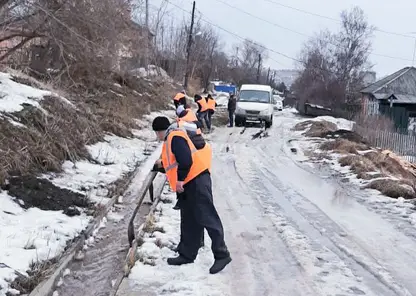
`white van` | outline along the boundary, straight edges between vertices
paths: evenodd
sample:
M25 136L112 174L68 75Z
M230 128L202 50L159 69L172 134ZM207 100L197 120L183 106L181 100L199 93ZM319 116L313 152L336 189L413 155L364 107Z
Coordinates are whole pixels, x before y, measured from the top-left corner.
M236 126L241 126L248 122L265 122L265 127L268 128L272 126L273 120L273 112L274 108L272 87L268 85L245 84L241 86L237 99L237 104L235 114L235 122Z

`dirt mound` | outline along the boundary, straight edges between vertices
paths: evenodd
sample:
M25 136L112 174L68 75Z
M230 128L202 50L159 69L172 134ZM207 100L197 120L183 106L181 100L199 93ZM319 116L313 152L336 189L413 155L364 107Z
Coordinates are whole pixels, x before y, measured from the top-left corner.
M371 162L371 160L365 158L360 155L349 155L343 157L339 159L339 162L341 166L350 166L352 171L356 174L358 178L361 178L366 174L377 171L377 167Z
M327 151L333 151L342 154L358 154L358 151L361 151L371 149L367 145L349 140L341 138L340 138L333 141L329 141L325 142L320 145L320 149Z
M44 179L40 179L32 176L24 176L22 177L18 177L10 178L7 185L2 186L2 190L7 190L8 194L16 198L15 201L23 208L27 209L32 207L36 207L44 210L63 211L66 215L71 216L80 215L80 211L75 207L87 208L92 205L84 195L65 189L57 187L48 180Z
M299 131L307 129L309 129L302 134L309 137L325 137L325 135L331 132L335 132L338 128L336 124L324 120L320 121L316 121L309 120L296 124L293 130Z
M382 153L379 151L372 151L365 154L364 153L364 157L370 160L380 171L388 173L398 178L406 179L411 180L416 183L416 177L397 160L395 158L391 157L387 154Z
M383 194L390 197L395 198L402 197L406 199L412 199L416 198L415 188L409 185L402 181L389 179L377 179L379 180L374 180L364 187L366 188L378 190Z
M324 134L323 133L323 137L327 138L340 139L344 139L352 142L361 144L366 145L368 145L368 141L367 141L361 136L355 132L348 130L339 129L341 130L331 131Z

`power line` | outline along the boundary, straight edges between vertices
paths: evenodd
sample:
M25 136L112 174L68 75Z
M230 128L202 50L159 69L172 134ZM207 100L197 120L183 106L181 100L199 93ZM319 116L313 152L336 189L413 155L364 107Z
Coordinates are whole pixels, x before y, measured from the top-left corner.
M301 9L297 8L271 0L262 0L282 7L283 7L310 15L326 19L340 23L342 22L338 19L322 15L316 13ZM400 33L392 32L376 28L374 31L375 31L387 34L409 38L416 39L416 37L414 36L404 34Z
M292 57L280 52L255 42L245 37L243 37L231 31L213 23L214 22L207 21L206 19L202 18L202 12L200 12L201 16L200 20L214 27L240 39L243 41L248 42L252 44L260 47L268 51L284 57L286 58L304 65L304 64L305 63L298 59ZM174 3L170 2L170 0L164 0L168 3L180 10L188 14L192 13L188 11L178 5ZM335 72L328 69L317 67L313 67L314 69L318 69L326 72L332 74L339 74ZM268 58L270 59L278 63L275 59L274 59L270 57Z
M201 19L200 20L210 25L227 33L243 41L246 41L261 47L269 51L289 59L297 62L301 62L301 61L297 59L285 54L272 49L268 48L263 45L257 43L239 35L222 27L211 22L201 17ZM190 14L192 13L188 11L176 4L171 2L168 0L165 1L180 10L186 13Z
M255 15L240 8L232 5L222 0L214 0L221 3L231 8L239 11L245 14L262 21L279 28L310 38L312 38L312 36L306 34L286 27L280 25L263 18ZM369 53L375 56L378 56L387 58L400 60L405 61L411 61L413 60L409 59L398 57L375 53L371 51ZM330 44L336 47L339 47L339 45L334 43L328 42Z

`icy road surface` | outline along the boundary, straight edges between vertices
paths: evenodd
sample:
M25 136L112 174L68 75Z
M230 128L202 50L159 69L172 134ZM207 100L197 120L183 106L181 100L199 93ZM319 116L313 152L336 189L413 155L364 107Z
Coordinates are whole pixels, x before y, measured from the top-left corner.
M268 131L269 137L255 138L251 137L260 129L248 128L241 134L242 128L217 129L212 138L214 151L213 174L214 198L226 231L226 240L233 258L232 262L222 273L212 276L207 273L213 258L207 247L201 251L198 260L191 266L175 268L167 266L163 257L155 266L148 266L138 263L120 295L170 295L280 295L284 296L303 295L330 295L334 296L349 295L416 295L416 243L414 237L407 236L383 216L372 211L364 203L358 202L369 192L360 190L351 184L343 184L307 164L296 161L296 156L290 150L288 141L295 137L290 130L300 118L285 110L275 115L273 128ZM174 211L163 210L164 215L179 215Z

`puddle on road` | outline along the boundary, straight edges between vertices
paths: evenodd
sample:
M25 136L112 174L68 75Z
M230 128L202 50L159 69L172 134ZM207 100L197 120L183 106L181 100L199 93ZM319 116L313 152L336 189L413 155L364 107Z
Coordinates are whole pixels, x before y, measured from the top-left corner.
M71 273L64 278L56 289L60 296L109 296L114 284L118 276L123 272L124 262L129 246L127 238L127 227L130 217L133 212L135 205L134 203L117 205L118 211L109 215L106 227L99 231L92 246L88 248L82 260L74 260L68 267ZM137 216L135 224L138 227L144 220L145 215L149 212L150 205L143 203Z

